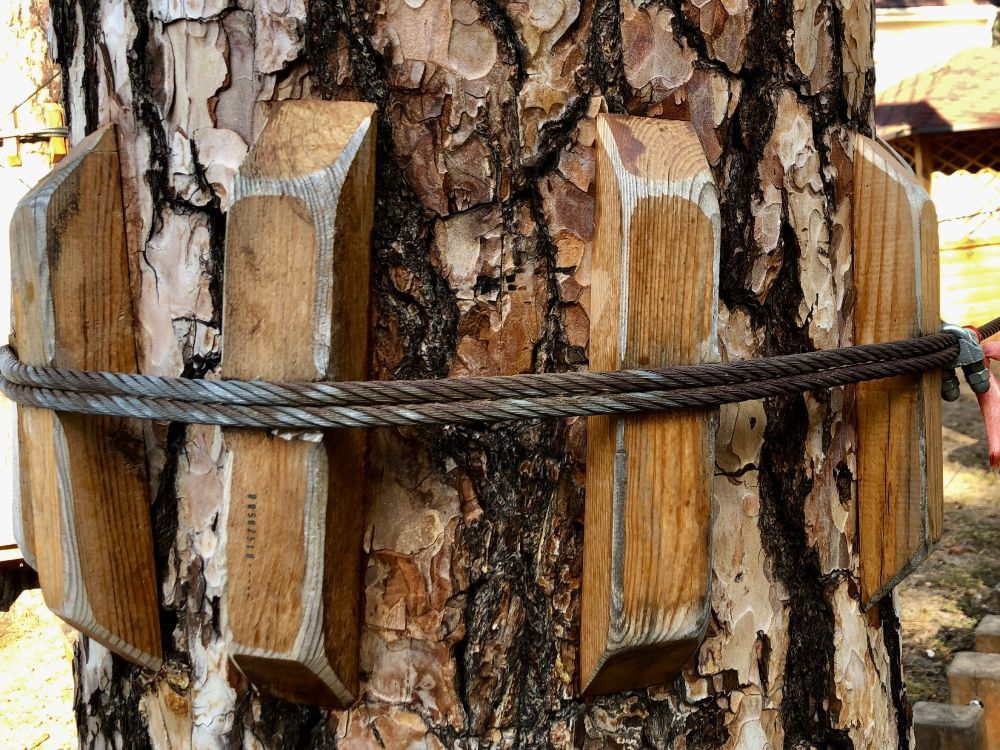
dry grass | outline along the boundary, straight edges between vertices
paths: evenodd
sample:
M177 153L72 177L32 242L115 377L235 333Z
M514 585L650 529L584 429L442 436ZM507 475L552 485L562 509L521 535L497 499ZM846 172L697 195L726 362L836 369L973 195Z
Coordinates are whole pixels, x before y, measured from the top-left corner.
M71 651L61 622L45 607L39 589L23 592L9 612L0 612L0 739L0 746L14 750L59 750L78 747L73 712L73 685L70 659Z

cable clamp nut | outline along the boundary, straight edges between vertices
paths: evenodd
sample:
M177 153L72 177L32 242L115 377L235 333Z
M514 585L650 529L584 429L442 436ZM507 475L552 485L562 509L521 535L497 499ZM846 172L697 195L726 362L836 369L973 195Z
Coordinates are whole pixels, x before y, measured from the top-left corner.
M942 331L955 335L959 344L959 353L951 367L943 369L942 386L942 398L947 401L955 401L959 396L959 384L953 368L961 367L969 385L976 394L986 393L990 386L990 376L985 361L985 356L976 333L970 329L951 324L943 324Z

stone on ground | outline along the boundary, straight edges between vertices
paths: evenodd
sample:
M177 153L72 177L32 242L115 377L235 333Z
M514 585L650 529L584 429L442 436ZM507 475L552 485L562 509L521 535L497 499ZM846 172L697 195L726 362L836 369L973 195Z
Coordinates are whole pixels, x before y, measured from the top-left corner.
M987 750L986 742L984 710L977 705L954 705L922 701L916 703L913 708L913 725L916 750Z
M968 704L974 700L980 701L984 707L988 750L1000 750L1000 654L969 652L958 652L955 656L947 671L951 702L958 705Z

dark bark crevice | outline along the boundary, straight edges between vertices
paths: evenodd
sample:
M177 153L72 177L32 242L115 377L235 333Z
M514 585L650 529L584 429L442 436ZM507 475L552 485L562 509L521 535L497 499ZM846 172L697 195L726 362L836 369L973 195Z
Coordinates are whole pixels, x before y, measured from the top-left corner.
M901 623L896 613L894 597L890 594L878 602L878 614L881 621L881 630L886 651L889 655L890 681L891 696L896 714L898 741L898 750L909 750L909 734L912 724L912 710L909 703L902 667Z
M531 209L536 228L538 245L545 262L547 293L544 333L534 347L532 355L533 369L537 372L560 372L570 370L586 362L586 352L579 348L571 346L566 336L562 315L563 303L560 297L557 276L557 248L546 223L542 206L542 198L536 180L531 202Z
M767 418L759 472L761 509L759 520L762 542L774 567L774 574L788 592L788 650L785 657L783 696L780 711L787 749L810 745L841 750L854 749L847 730L834 727L837 701L833 675L835 618L828 599L833 588L824 581L818 551L809 541L805 525L805 504L814 484L807 475L805 451L809 422L804 396L789 396L765 401ZM805 327L797 325L787 311L797 310L803 294L798 280L800 250L793 230L785 223L782 238L786 249L784 264L761 312L766 333L765 354L800 352L812 348Z
M158 485L151 507L151 517L154 536L153 540L154 558L158 582L162 585L170 576L170 554L176 543L178 527L177 505L178 501L175 485L179 461L186 438L187 427L177 423L168 425L164 453L165 459L158 478ZM172 609L161 607L160 619L161 641L165 644L171 644L172 635L178 624L178 612ZM187 664L187 654L171 649L166 657Z
M761 315L761 304L752 290L751 272L754 264L762 252L754 236L752 204L762 196L758 167L764 157L764 150L774 128L780 82L775 80L773 71L766 66L748 65L742 80L744 89L754 93L742 96L729 124L725 127L724 156L712 170L720 192L720 208L723 229L721 250L720 299L730 310L744 309L757 324ZM782 253L783 248L779 247L776 252Z
M466 611L466 633L459 645L462 699L469 712L469 729L473 736L487 737L492 728L515 729L519 747L543 747L553 715L577 710L560 702L560 684L553 680L557 648L552 635L556 617L566 626L562 613L555 611L545 585L558 584L564 577L536 558L542 535L558 533L569 551L581 549L582 535L576 523L555 530L549 526L555 510L561 519L577 517L583 506L551 508L560 495L557 485L563 478L562 423L529 422L486 430L447 429L442 448L455 458L474 486L476 498L484 514L464 529L463 536L471 574ZM497 627L505 628L504 639L497 641ZM571 492L566 500L577 505L580 500ZM573 566L573 556L561 563ZM575 579L580 571L568 571Z
M761 500L760 528L764 545L775 567L775 574L788 591L788 647L780 712L785 735L785 747L813 746L846 750L854 748L846 729L834 729L836 699L833 681L834 637L834 616L827 599L828 591L823 582L817 549L808 545L803 508L812 484L803 471L803 448L808 417L802 396L768 400L766 407L768 417L760 476Z
M260 719L251 725L245 724L264 746L292 750L331 750L336 747L336 739L327 720L328 712L314 707L295 704L263 697L260 703ZM244 710L239 713L247 723L252 715L250 709L250 701L245 701L241 706ZM235 746L242 747L242 743Z
M514 23L503 4L497 0L474 0L482 15L487 20L494 34L501 52L501 58L505 64L513 69L514 89L520 91L527 76L524 60L525 54L522 41L516 31Z
M98 40L102 32L100 25L100 0L82 0L83 34L83 52L85 59L82 81L84 97L84 112L86 123L85 129L87 133L95 132L99 125L99 91Z
M709 698L695 706L695 710L685 717L683 728L683 736L691 750L711 750L723 746L729 739L729 732L725 725L725 712L715 698Z
M621 26L621 12L618 0L594 0L591 23L591 33L587 42L586 66L589 76L606 100L609 112L622 114L626 113L626 103L634 92L628 84L625 76Z
M73 61L77 39L78 28L75 2L71 0L50 2L50 16L54 37L55 47L51 52L54 61L62 70L61 81L62 99L67 126L71 125L72 112L69 103L72 99L71 94L71 83L69 72Z
M586 115L588 104L588 95L582 94L570 100L558 117L544 123L538 135L537 145L534 154L530 155L526 163L517 165L512 171L511 178L515 193L514 199L524 198L526 193L534 193L537 189L537 182L546 175L556 168L561 152L572 143L574 132L580 122Z
M204 194L210 196L208 203L196 209L206 216L210 236L209 255L204 264L204 272L208 280L208 287L213 315L212 319L200 322L221 332L223 311L223 280L225 259L226 215L222 208L220 196L213 189L207 176L205 167L200 159L197 144L192 140L190 144L196 177ZM215 351L206 355L192 354L185 358L196 371L187 377L203 377L221 364L221 355ZM185 204L180 212L185 212L191 204Z
M77 689L74 694L74 710L76 717L81 748L99 750L109 747L125 747L131 750L145 750L151 746L145 719L140 707L143 688L149 679L142 669L112 655L110 677L102 688L85 696ZM79 674L88 660L92 642L83 636L75 642L73 662L74 674ZM90 734L92 728L96 729L97 734Z
M730 78L738 78L739 74L730 69L723 61L717 59L710 54L705 36L698 24L694 23L684 10L686 6L684 0L658 0L672 10L673 16L671 23L674 37L679 45L689 47L697 53L698 63L701 67L713 69Z
M371 22L375 9L345 0L317 0L308 5L306 56L312 62L323 97L332 98L340 90L329 62L343 43L348 45L350 64L350 86L366 101L374 102L379 107L377 149L375 226L373 236L373 297L376 307L376 361L381 341L392 342L402 348L403 356L387 375L393 378L443 377L450 365L456 342L457 310L452 292L430 261L430 216L411 188L394 152L394 137L392 119L393 102L384 61L371 42ZM393 283L390 272L394 268L402 268L413 275L415 293L402 292Z
M818 105L823 111L823 121L835 121L843 123L846 127L854 127L866 133L866 128L859 127L864 123L852 121L848 113L848 104L842 76L833 76L830 85L820 94ZM843 49L845 42L843 31L843 17L842 10L837 0L827 0L826 5L829 15L829 28L832 40L832 48L831 69L835 71L843 71ZM868 109L862 111L870 112L871 102Z

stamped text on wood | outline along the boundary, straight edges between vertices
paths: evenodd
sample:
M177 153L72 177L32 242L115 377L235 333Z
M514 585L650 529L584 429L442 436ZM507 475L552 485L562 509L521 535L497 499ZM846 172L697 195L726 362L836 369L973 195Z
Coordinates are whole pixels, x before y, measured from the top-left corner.
M223 373L228 378L283 380L363 380L367 376L369 263L374 191L375 107L365 103L307 101L278 104L238 175L227 230ZM362 430L335 430L322 435L281 437L257 430L226 429L227 586L224 627L232 641L234 660L260 690L288 699L325 706L346 706L353 702L357 691L361 588L361 559L366 438Z

